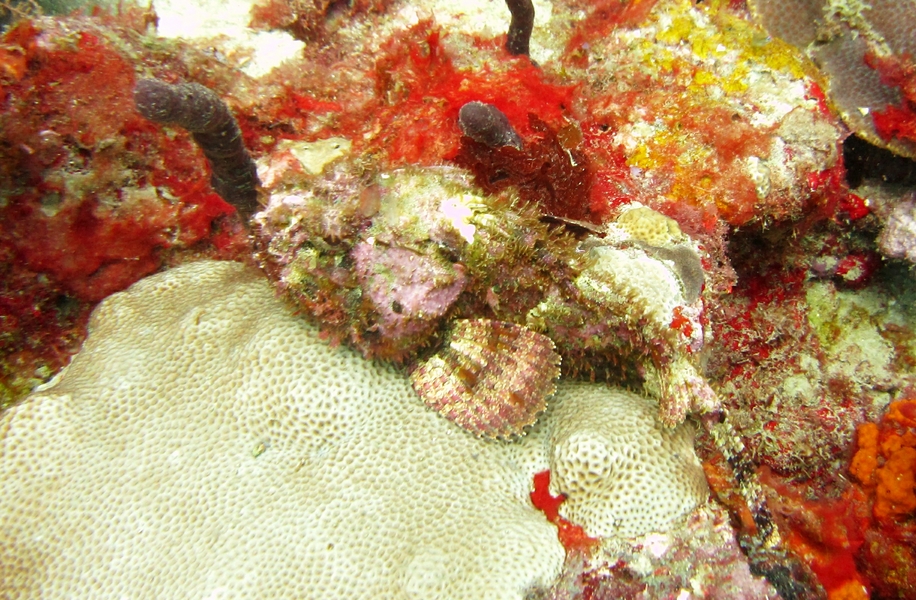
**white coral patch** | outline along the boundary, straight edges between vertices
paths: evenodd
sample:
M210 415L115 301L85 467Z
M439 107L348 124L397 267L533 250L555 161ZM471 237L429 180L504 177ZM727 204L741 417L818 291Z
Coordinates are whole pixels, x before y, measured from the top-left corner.
M686 302L683 296L680 280L666 263L651 257L640 248L617 248L600 245L589 252L593 262L577 279L577 286L587 298L600 302L609 302L626 306L631 313L627 315L633 322L647 318L656 329L669 328L674 316L674 309Z
M310 141L283 140L278 145L278 150L282 151L287 150L295 157L306 171L312 175L318 175L322 173L326 166L338 158L345 156L349 153L352 143L348 139L340 137L331 137L325 139Z
M201 262L154 276L104 301L93 315L89 339L60 382L0 416L0 580L5 593L19 598L203 598L219 596L241 598L489 598L520 600L531 587L548 585L559 572L564 554L554 527L527 501L530 474L513 469L497 446L467 436L421 404L404 375L319 340L315 328L290 313L258 271L235 263Z
M441 202L440 210L444 218L450 222L452 226L468 244L473 243L476 231L476 227L470 220L477 214L470 208L473 203L480 203L480 198L465 194L455 197L447 197Z
M666 528L705 501L708 491L702 469L693 449L693 427L687 423L670 430L659 422L656 407L650 402L629 392L592 386L569 384L557 393L558 406L552 417L550 434L551 492L567 495L559 510L563 517L583 527L590 536L635 536Z

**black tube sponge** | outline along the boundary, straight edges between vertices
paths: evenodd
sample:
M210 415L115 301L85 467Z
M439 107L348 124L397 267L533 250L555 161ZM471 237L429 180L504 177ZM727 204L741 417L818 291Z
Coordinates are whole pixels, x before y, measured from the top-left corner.
M511 20L507 35L506 49L511 54L529 56L529 44L533 29L535 12L532 0L505 0L511 15Z
M140 79L134 88L134 99L137 110L147 119L161 123L177 125L189 131L209 163L211 170L211 187L226 201L234 206L242 217L246 219L258 208L257 196L260 183L256 171L256 165L245 148L239 127L226 104L211 90L199 84L191 83L173 85L154 79Z

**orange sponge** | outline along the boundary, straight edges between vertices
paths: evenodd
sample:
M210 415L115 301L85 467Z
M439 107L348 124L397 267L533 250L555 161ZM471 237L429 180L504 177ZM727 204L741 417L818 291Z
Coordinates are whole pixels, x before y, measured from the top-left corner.
M880 424L866 423L859 427L857 442L858 448L850 466L850 473L867 488L873 488L875 501L873 511L876 518L886 520L904 516L916 511L916 399L908 399L892 403Z
M875 484L875 471L878 465L878 448L879 426L874 423L865 423L857 429L857 450L850 466L850 473L863 485L870 486Z

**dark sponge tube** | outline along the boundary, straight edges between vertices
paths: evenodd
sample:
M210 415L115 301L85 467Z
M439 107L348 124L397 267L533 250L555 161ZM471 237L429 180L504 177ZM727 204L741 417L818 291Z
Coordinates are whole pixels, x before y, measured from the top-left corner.
M518 149L522 149L522 140L510 123L506 115L493 105L475 101L464 104L460 109L458 123L463 133L470 138L491 148L496 148L504 146L512 146Z
M535 11L532 0L506 0L507 7L510 11L511 19L507 35L506 49L511 54L529 56L530 52L529 46L534 24Z
M147 119L160 123L177 125L189 131L209 162L211 170L211 185L216 193L233 206L244 219L248 219L258 207L257 195L260 184L254 163L244 145L239 127L227 106L213 91L199 84L191 83L173 85L154 79L140 79L134 88L134 99L137 110Z

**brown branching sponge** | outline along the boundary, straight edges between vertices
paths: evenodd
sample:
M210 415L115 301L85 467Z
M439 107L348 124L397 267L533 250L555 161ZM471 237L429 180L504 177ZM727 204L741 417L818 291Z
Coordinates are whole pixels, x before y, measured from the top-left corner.
M243 144L241 132L227 105L212 90L195 83L173 85L154 79L141 79L135 86L134 99L137 109L145 118L160 123L177 125L191 132L193 139L202 150L211 168L211 185L216 193L236 208L241 217L247 220L258 207L257 197L260 184L256 171L256 166Z
M506 115L493 105L475 101L464 104L460 109L458 124L463 133L470 138L491 148L496 148L504 146L511 146L521 150L522 146L522 140L510 123Z
M507 36L506 49L511 54L529 56L529 45L534 23L534 8L532 0L505 0L511 14L511 19Z

